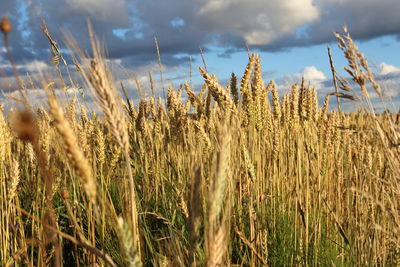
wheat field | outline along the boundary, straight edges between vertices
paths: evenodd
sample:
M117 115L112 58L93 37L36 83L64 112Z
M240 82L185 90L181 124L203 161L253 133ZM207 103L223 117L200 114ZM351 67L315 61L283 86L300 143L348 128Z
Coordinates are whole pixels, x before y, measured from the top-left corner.
M233 75L228 85L221 85L215 76L203 68L198 69L205 81L200 92L185 83L178 88L168 88L166 100L154 96L142 97L136 106L113 77L100 43L92 34L92 52L90 58L78 49L77 41L69 40L77 56L75 64L88 90L93 90L102 113L98 114L87 112L83 98L61 99L55 95L61 81L68 88L68 78L61 76L62 54L44 26L55 60L54 69L60 76L53 80L43 78L41 86L48 96L48 103L43 107L31 107L25 93L27 86L23 81L17 83L24 107L0 112L0 266L399 266L400 260L400 113L375 113L370 94L382 95L382 90L362 53L358 49L345 28L336 35L339 46L348 62L347 70L350 80L338 75L331 60L336 90L326 96L323 104L319 105L316 90L306 81L291 86L288 94L280 95L274 81L263 81L259 54L250 54L248 64L240 80ZM343 112L339 101L353 101L360 104L359 112ZM329 109L330 98L340 105Z

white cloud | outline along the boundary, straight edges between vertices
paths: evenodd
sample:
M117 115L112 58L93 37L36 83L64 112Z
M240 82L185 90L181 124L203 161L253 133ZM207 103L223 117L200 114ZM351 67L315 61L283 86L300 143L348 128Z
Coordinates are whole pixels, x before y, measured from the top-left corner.
M277 79L278 84L278 88L286 89L289 90L290 86L294 83L300 83L302 78L303 76L305 80L305 81L310 83L311 86L316 88L317 89L321 89L323 88L323 84L327 79L326 75L321 71L319 70L314 66L306 66L301 72L285 75L284 77Z
M319 83L326 80L327 79L324 73L316 68L315 66L308 66L304 68L303 72L302 72L305 79L306 80L312 82Z
M106 61L110 66L111 71L115 74L114 79L117 90L120 97L124 98L120 88L121 81L126 87L129 98L137 105L138 99L138 93L136 83L131 72L134 72L140 84L142 92L142 96L150 96L152 93L150 89L150 85L149 72L152 72L155 91L156 96L163 97L163 87L166 92L169 87L178 89L177 83L181 83L181 78L175 75L182 75L183 67L162 65L164 82L162 84L159 74L159 67L158 63L154 61L144 65L130 69L124 68L120 59L111 59ZM96 97L94 92L89 88L84 89L70 88L65 92L61 89L56 89L56 94L60 101L65 104L67 95L70 101L75 95L80 102L86 106L88 111L94 111L101 114L101 110L96 103ZM44 90L39 87L37 88L28 88L26 91L26 96L30 104L35 107L47 107L47 96ZM24 69L33 73L29 76L40 84L41 78L38 72L43 71L44 75L50 69L46 63L41 61L33 61L31 63L17 66L18 69ZM6 111L20 104L14 99L21 99L19 92L15 90L9 92L8 90L0 88L0 105L4 106ZM3 78L2 82L6 85L7 79Z
M379 74L382 75L395 74L399 74L400 72L400 68L396 67L392 65L387 64L383 62L383 63L380 64L379 69Z
M159 66L157 62L150 62L149 64L138 67L131 70L124 69L121 81L123 82L126 87L132 90L137 90L137 86L135 80L131 74L133 71L141 87L142 93L145 96L151 95L150 83L151 84L149 75L150 71L152 73L153 83L156 95L161 96L163 92L163 87L167 92L167 88L171 87L177 90L177 84L173 83L176 79L176 75L181 75L185 71L182 67L176 66L172 66L162 65L163 75L163 82L161 82Z
M23 65L19 65L18 68L25 68L27 71L32 72L42 72L46 70L48 70L49 66L46 62L42 61L35 60Z
M30 73L34 73L41 72L45 71L49 69L49 65L44 61L38 60L34 60L27 63L15 65L18 70L25 70L29 72ZM0 68L1 70L10 69L12 68L12 65L5 59L0 57Z
M205 3L203 7L199 10L199 14L203 15L204 14L218 10L220 10L226 8L230 5L232 1L226 0L209 0L209 1Z
M379 82L381 85L383 93L383 96L391 100L398 97L400 92L399 82L400 74L400 68L397 67L383 62L379 66L379 70L380 80Z
M397 82L395 83L384 83L383 89L383 93L384 97L386 97L390 99L395 98L397 98L399 95L399 89L400 89Z
M30 104L35 107L44 106L46 105L47 97L45 90L41 89L29 89L25 91L24 91ZM13 107L16 103L13 99L21 99L21 95L20 95L19 91L12 91L14 92L6 93L4 94L4 98L0 98L0 103L4 105L9 108ZM77 89L69 89L66 93L68 96L72 96L77 95L78 92ZM63 98L64 96L64 92L61 90L56 90L56 95Z
M294 33L295 29L308 23L315 21L319 16L319 12L318 8L314 6L312 0L293 0L289 1L273 0L268 1L260 0L249 0L245 1L239 0L202 0L199 8L198 15L200 22L206 26L211 31L228 33L243 37L249 45L263 45L268 44L280 37L286 34Z
M81 91L76 88L68 88L67 90L55 89L55 93L60 103L64 106L76 96L77 101L77 105L78 111L82 103L89 112L93 111L100 115L101 109L95 101L95 97L91 90L85 90L84 94L84 98L82 98ZM43 107L43 108L47 109L48 105L48 99L45 90L40 88L36 89L27 89L25 93L30 105L31 105L35 108ZM14 99L21 100L20 92L16 91L8 93L0 94L0 105L2 105L6 111L12 109L14 109L22 104Z

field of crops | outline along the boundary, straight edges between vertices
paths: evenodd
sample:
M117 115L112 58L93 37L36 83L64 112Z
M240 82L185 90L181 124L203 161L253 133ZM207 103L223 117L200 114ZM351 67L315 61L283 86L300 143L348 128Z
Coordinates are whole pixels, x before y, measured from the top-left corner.
M101 114L87 113L84 101L77 96L71 99L54 97L61 81L43 79L40 87L47 92L48 104L40 108L32 107L24 92L29 85L17 83L24 107L0 112L0 266L157 266L397 266L400 262L400 113L375 113L369 94L381 95L381 89L365 59L345 30L336 36L348 63L349 80L337 75L333 67L336 90L326 96L323 105L318 105L317 92L307 81L292 85L287 95L279 94L274 81L263 81L260 56L250 53L247 67L240 78L233 77L228 85L221 85L215 76L203 68L199 70L205 81L200 92L186 82L179 88L168 88L166 100L153 96L142 97L138 105L126 97L118 81L114 80L98 41L92 37L93 54L89 59L71 42L78 59L75 63L88 89L94 91ZM353 101L361 104L358 113L341 112L340 101ZM48 34L54 57L62 58L56 45ZM336 103L334 108L328 108L329 98ZM62 83L68 88L69 80L65 76ZM152 91L161 90L150 84Z

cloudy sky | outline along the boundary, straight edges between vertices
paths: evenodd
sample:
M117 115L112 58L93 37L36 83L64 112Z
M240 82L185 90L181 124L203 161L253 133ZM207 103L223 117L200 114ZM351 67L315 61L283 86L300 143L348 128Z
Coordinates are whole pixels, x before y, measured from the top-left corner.
M116 67L116 77L133 86L132 77L128 74L134 70L144 87L148 87L147 72L152 71L157 84L161 84L158 77L157 55L154 38L158 39L166 84L172 83L178 86L182 81L189 80L190 67L190 57L193 62L193 83L200 83L200 78L196 70L202 63L199 50L203 49L209 72L215 72L222 82L233 72L241 76L247 61L247 48L261 54L265 80L275 79L282 90L290 83L299 81L303 75L319 90L321 96L331 89L331 77L326 49L327 45L331 46L337 67L341 69L346 62L336 46L332 32L340 30L342 25L346 24L351 34L367 57L373 69L386 90L386 94L395 104L399 104L400 48L400 0L211 0L1 0L0 15L9 15L15 30L9 35L14 57L21 74L28 72L34 75L38 70L45 71L51 69L51 56L47 40L40 29L40 23L44 20L53 36L63 48L64 32L70 32L84 49L89 47L87 28L88 19L92 24L96 33L105 44L110 60ZM4 80L11 70L4 49L0 43L0 80ZM4 97L10 93L0 88L0 102L10 105L10 100ZM32 94L40 95L39 90L32 90ZM120 66L124 66L124 72Z

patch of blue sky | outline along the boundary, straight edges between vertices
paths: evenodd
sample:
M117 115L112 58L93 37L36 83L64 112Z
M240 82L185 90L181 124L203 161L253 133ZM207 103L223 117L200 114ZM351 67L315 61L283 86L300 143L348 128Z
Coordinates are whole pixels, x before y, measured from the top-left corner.
M185 26L185 20L183 18L179 17L174 17L176 18L172 19L170 23L172 27L176 28Z
M22 33L23 38L28 38L30 34L30 32L26 30L26 27L24 26L27 22L28 20L27 5L24 1L20 1L20 5L18 7L18 12L20 16L18 22L18 27L17 25L18 30Z
M114 29L113 32L114 35L122 39L125 39L127 33L133 30L134 29L126 28L117 28L119 29ZM136 31L133 36L134 36L134 38L138 40L143 39L143 33L140 31Z
M126 38L125 37L125 34L131 29L127 29L120 28L116 29L115 29L112 31L114 35L122 39Z

